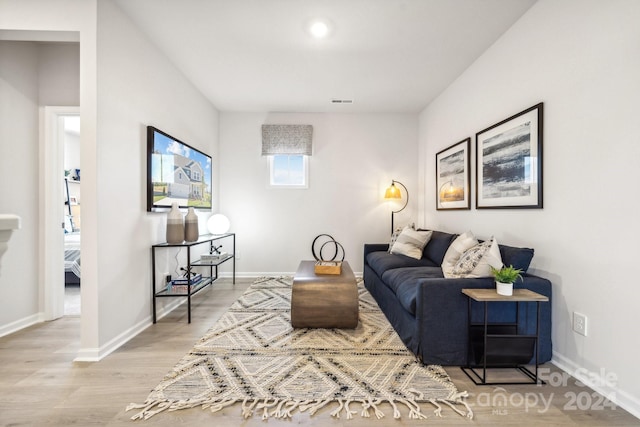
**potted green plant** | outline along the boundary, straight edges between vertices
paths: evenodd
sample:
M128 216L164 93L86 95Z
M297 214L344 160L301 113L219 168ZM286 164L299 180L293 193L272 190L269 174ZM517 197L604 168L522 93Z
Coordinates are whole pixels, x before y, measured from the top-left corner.
M491 267L491 272L494 277L496 281L496 289L498 294L507 296L511 296L513 293L513 284L519 277L522 281L522 275L521 277L522 270L514 268L511 264L509 267L503 266L502 268L498 269Z

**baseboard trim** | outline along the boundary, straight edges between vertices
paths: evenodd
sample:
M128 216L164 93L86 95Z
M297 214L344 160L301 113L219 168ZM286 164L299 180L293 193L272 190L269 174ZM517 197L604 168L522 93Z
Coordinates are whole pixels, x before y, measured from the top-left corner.
M76 362L98 362L107 356L133 338L149 326L149 317L125 331L108 342L105 345L98 348L81 348L74 360Z
M236 278L249 279L256 279L262 277L275 277L288 276L293 277L295 274L295 272L236 272ZM219 275L220 278L232 278L232 272L221 272ZM363 273L354 271L354 275L357 277L362 277Z
M640 420L640 400L627 392L619 388L615 372L610 371L608 372L603 368L598 372L594 372L587 370L568 358L554 351L551 362L553 364L566 373L605 397Z
M236 278L249 279L256 279L262 277L270 277L293 276L296 272L236 272ZM231 272L221 272L219 275L220 278L232 278L233 276Z
M153 324L151 315L131 327L104 345L98 348L81 348L74 360L76 362L98 362L103 359L133 338L142 332ZM186 303L186 299L179 298L156 311L157 319L161 319L180 305Z
M104 345L98 348L80 348L74 362L98 362L113 352L153 324L151 315L144 319L137 324L126 330ZM288 276L292 277L295 273L289 272L273 272L257 273L253 272L251 273L236 273L236 278L251 279L256 279L262 277L275 277ZM181 305L186 303L186 299L181 298L177 298L156 311L156 316L158 320L164 317ZM233 278L232 272L219 273L219 278Z
M26 317L12 322L8 324L0 326L0 337L12 334L30 326L43 322L44 318L42 313L36 313Z

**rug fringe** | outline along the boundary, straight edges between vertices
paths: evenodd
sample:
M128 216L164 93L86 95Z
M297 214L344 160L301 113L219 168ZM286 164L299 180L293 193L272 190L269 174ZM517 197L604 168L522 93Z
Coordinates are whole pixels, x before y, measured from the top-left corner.
M300 408L301 412L304 412L308 410L308 411L311 416L315 414L317 411L333 401L332 399L326 399L324 400L317 400L316 403L308 406L306 405L302 406L301 404Z
M162 400L148 400L141 404L130 403L125 410L141 409L130 418L136 420L147 419L165 410L172 411L200 406L214 413L234 404L241 403L241 415L246 419L253 417L255 412L262 410L261 418L266 421L270 418L283 419L291 419L294 411L308 412L311 417L319 410L331 403L336 402L339 406L332 410L330 415L338 420L343 413L347 420L353 419L355 414L359 414L357 410L352 410L350 405L358 402L361 406L360 416L364 418L371 418L371 410L377 419L381 419L386 416L378 406L382 403L389 403L393 410L393 419L400 419L402 415L398 405L406 406L409 411L409 419L425 419L429 418L422 411L419 403L429 403L435 407L434 414L438 417L442 417L442 403L458 414L471 420L474 414L470 407L463 399L469 395L465 392L453 394L449 399L434 399L422 400L407 398L371 399L328 399L306 400L258 398L252 399L246 397L243 401L228 398L219 400L204 397L199 399L190 399L182 401ZM460 409L459 405L464 406L464 410Z

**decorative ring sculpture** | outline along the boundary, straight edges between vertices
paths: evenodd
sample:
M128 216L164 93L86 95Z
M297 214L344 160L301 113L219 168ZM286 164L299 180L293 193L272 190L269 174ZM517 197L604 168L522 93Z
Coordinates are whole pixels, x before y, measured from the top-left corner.
M316 261L321 261L325 262L330 261L335 261L338 256L341 251L342 255L340 262L344 261L345 256L345 252L343 246L338 242L330 235L326 234L320 234L313 240L312 245L312 252L313 256ZM327 244L333 244L334 250L333 257L329 259L325 259L323 255L323 250ZM320 246L319 255L318 257L315 249L318 239L324 236L329 239Z

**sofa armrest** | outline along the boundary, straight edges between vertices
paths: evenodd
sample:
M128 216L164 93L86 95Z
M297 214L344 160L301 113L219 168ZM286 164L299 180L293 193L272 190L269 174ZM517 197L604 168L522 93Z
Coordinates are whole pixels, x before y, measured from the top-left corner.
M416 318L421 349L424 363L447 365L461 365L466 363L468 343L468 299L460 290L467 288L476 288L495 289L495 281L491 278L474 278L444 279L432 278L421 281L417 294L416 305ZM551 359L551 283L547 280L536 276L524 274L523 281L517 281L516 288L526 288L549 297L549 303L540 303L539 343L541 363ZM520 309L518 322L522 333L532 333L535 329L535 304L527 304L526 309ZM489 322L515 321L515 306L498 308L490 304L489 313ZM481 321L482 317L483 304L473 303L472 315L474 322Z
M368 264L366 263L367 255L372 252L378 252L382 251L385 252L389 250L389 245L388 243L384 243L366 244L365 242L364 247L364 261L363 266Z

